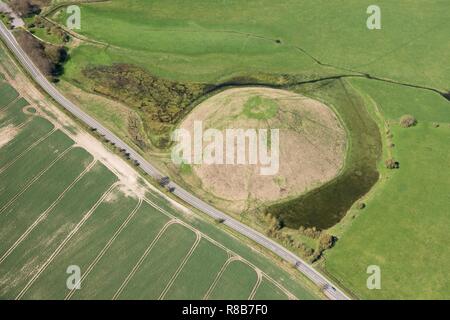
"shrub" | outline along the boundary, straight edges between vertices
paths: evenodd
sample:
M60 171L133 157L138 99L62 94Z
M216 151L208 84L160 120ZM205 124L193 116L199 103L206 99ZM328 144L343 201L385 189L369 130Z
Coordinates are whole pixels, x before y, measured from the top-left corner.
M410 115L405 115L400 118L400 125L405 128L411 127L416 125L417 123L417 121L414 116Z
M361 210L365 208L366 206L367 205L363 202L359 202L361 203L358 203L357 208Z
M335 237L331 235L324 232L320 235L319 240L319 249L323 251L324 250L330 249L334 244L336 239L335 238Z
M305 236L315 239L316 239L320 236L321 232L321 231L316 229L315 227L309 228L304 228L302 225L299 229L299 232Z
M91 91L102 94L122 102L137 109L146 125L145 130L159 136L158 142L153 141L158 148L166 148L170 141L170 137L164 136L171 130L172 126L182 119L190 110L193 102L209 91L212 87L206 84L189 82L177 82L153 76L144 69L130 64L114 64L110 66L96 66L90 65L82 70L83 75L92 81ZM163 135L165 139L161 138Z
M399 167L399 162L395 161L394 159L390 158L385 161L386 168L391 169L398 169Z
M22 31L15 34L16 35L17 40L43 74L49 77L56 77L62 74L63 70L62 64L68 59L67 51L64 47L47 44L40 41L27 32Z

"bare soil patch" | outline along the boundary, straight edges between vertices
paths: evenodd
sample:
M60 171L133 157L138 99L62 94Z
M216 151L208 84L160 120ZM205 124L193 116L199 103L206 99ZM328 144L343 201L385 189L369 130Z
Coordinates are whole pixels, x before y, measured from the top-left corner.
M8 125L8 126L0 128L0 148L7 144L9 141L13 140L15 136L19 133L20 129L12 125Z

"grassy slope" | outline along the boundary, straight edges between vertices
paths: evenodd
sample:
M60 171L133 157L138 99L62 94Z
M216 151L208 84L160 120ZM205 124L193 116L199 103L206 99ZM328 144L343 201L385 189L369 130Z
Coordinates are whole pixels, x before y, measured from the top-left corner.
M335 109L347 131L347 135L349 143L347 150L345 165L342 171L336 178L322 186L311 191L300 197L273 205L268 208L268 212L281 217L287 226L297 229L301 225L309 227L315 226L321 229L327 229L339 222L353 203L369 191L376 182L378 178L376 166L381 147L379 132L376 124L364 107L364 102L348 85L346 81L340 80L336 80L326 83L322 82L299 86L293 90L306 95L324 101Z
M200 0L193 3L180 0L149 3L141 0L125 0L106 3L82 5L82 34L118 47L118 49L111 48L99 55L98 49L81 47L74 52L73 60L68 66L68 75L75 75L78 64L123 60L144 65L156 74L173 78L206 81L213 81L232 73L257 71L311 74L318 71L324 73L312 60L298 51L295 47L301 47L325 62L399 80L428 85L449 90L449 68L439 64L441 53L449 50L446 32L449 23L446 14L450 8L450 4L444 0L433 0L425 6L420 2L382 0L377 3L382 9L382 31L369 31L365 24L367 18L366 9L373 2L366 0L354 0L342 2L316 1L292 1L275 2L268 0L215 2ZM280 39L283 43L277 44L274 39ZM433 51L428 50L430 42L433 46ZM139 35L138 40L129 34ZM90 56L95 51L95 60Z
M362 298L447 298L450 291L450 281L445 271L450 263L450 253L448 240L448 227L450 220L448 205L450 190L450 172L445 170L450 162L450 147L448 141L450 134L450 106L444 99L433 93L390 85L380 83L376 84L366 81L354 81L355 86L368 92L389 120L396 119L406 111L418 117L419 123L415 128L404 129L395 124L391 126L396 146L393 150L393 155L400 163L400 169L393 172L384 172L383 182L373 193L367 203L367 208L355 219L334 248L326 257L326 269ZM382 274L382 289L370 291L366 287L366 268L370 265L380 265ZM437 129L430 123L435 121L446 121Z

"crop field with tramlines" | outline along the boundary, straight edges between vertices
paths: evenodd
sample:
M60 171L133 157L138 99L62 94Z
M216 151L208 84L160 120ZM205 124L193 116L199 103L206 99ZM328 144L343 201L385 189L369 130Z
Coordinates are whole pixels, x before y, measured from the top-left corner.
M221 299L296 299L449 299L450 151L450 67L446 58L450 49L450 0L345 0L251 0L247 1L175 0L3 0L8 3L41 3L24 13L23 25L1 13L0 74L0 298L114 299ZM79 268L81 280L68 287ZM37 81L33 87L22 71Z
M0 299L238 299L311 299L315 297L282 267L271 262L260 253L241 243L213 225L175 209L169 202L142 180L137 181L139 193L127 187L113 169L99 157L90 153L78 141L78 136L49 116L36 105L30 106L6 81L2 75L0 86L0 289ZM79 267L81 278L74 287L68 286L69 271L72 266Z

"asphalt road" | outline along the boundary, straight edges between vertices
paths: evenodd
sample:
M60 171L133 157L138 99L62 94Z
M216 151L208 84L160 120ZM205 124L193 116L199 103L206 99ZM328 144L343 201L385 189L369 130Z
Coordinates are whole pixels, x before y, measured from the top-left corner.
M329 280L307 263L297 256L282 246L260 233L254 230L208 204L198 198L171 181L167 187L174 188L173 194L187 203L215 219L222 219L224 224L243 235L251 239L293 265L302 273L314 283L321 288L328 298L335 300L349 300L350 298L340 290ZM131 159L137 161L142 169L148 174L156 179L161 179L164 175L160 172L134 150L101 124L63 96L41 73L17 42L15 38L2 22L0 22L0 35L3 41L34 80L57 102L76 117L90 127L96 129L100 134L130 155Z

